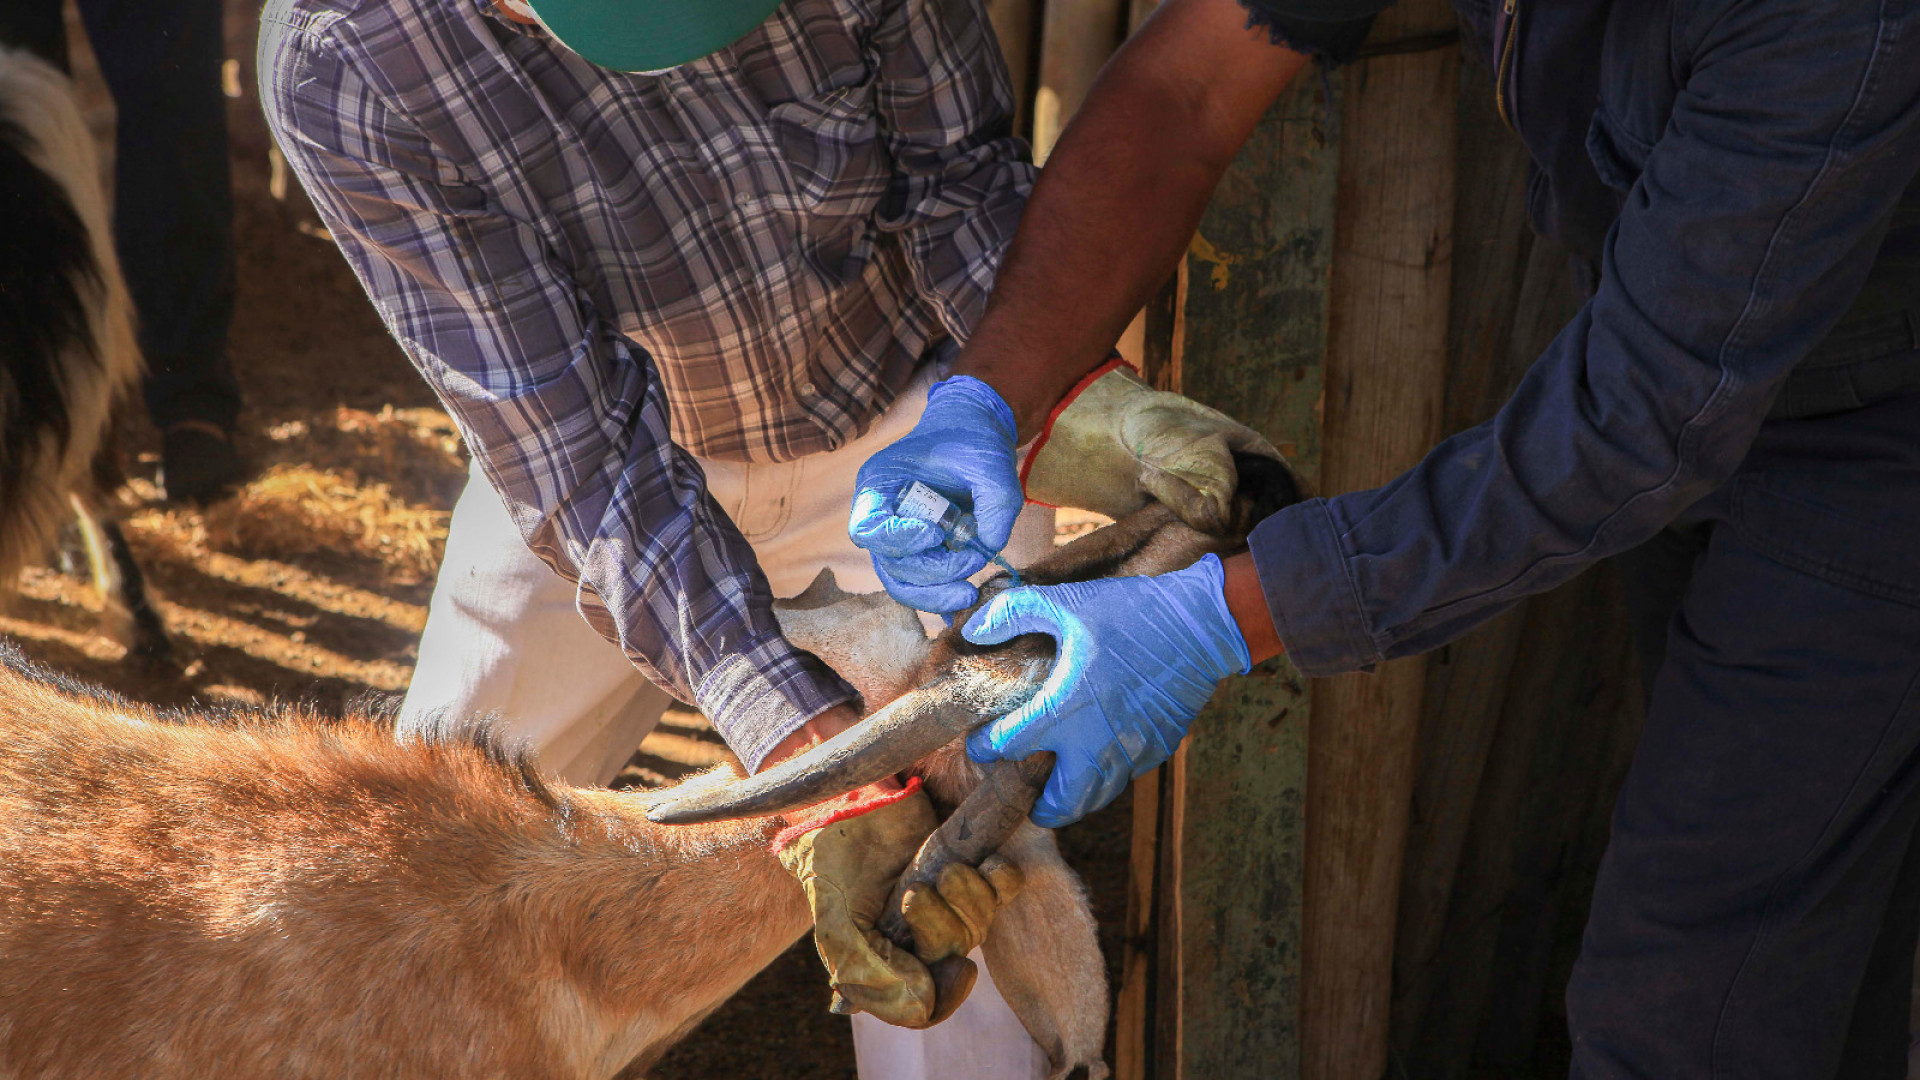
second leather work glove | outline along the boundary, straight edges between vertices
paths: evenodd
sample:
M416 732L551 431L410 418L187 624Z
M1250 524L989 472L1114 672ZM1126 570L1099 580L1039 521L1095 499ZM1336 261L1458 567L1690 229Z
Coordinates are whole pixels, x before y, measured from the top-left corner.
M1141 508L1149 497L1165 504L1193 528L1218 533L1230 523L1238 476L1232 455L1235 451L1283 460L1277 450L1257 433L1217 411L1178 394L1152 389L1118 358L1091 373L1063 399L1022 465L1021 478L1027 498L1048 505L1089 510L1118 518Z
M991 858L978 870L961 864L947 867L936 887L909 889L903 901L904 916L915 937L912 952L897 946L876 928L899 876L938 823L931 803L915 777L900 791L880 792L870 786L816 808L818 815L785 829L774 841L774 853L802 885L815 919L814 942L833 982L835 1013L867 1012L888 1023L909 1028L926 1028L950 1015L961 1001L940 1001L928 963L964 956L982 943L995 913L1016 895L1024 882L1018 869L1003 859Z
M1250 671L1250 653L1225 601L1223 568L1219 557L1210 554L1190 568L1159 576L1110 578L1055 586L1016 588L996 596L967 622L962 633L975 644L997 644L1031 632L1054 636L1058 651L1048 678L1025 706L969 735L968 752L976 761L1019 760L1041 750L1054 750L1057 762L1031 817L1035 824L1052 829L1074 822L1112 801L1132 780L1169 758L1223 677Z

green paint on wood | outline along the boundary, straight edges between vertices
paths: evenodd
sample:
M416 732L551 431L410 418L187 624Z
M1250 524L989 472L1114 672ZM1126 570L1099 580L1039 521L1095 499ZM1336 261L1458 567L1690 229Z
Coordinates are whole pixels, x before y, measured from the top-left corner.
M1184 968L1180 1076L1229 1080L1297 1077L1299 1070L1298 1012L1301 946L1307 699L1304 683L1288 664L1277 661L1224 683L1196 724L1188 748L1183 853L1181 952Z
M1320 416L1337 169L1338 75L1331 80L1301 77L1267 114L1217 189L1190 251L1181 390L1189 396L1227 412L1270 437L1308 478L1317 477L1320 453ZM1329 103L1322 90L1330 83L1337 97Z
M1177 984L1163 971L1160 993L1177 993L1178 1051L1159 1048L1163 1066L1178 1057L1177 1076L1191 1080L1289 1080L1299 1074L1299 996L1308 698L1304 680L1282 659L1223 684L1189 738L1185 776L1178 939L1182 967ZM1337 165L1338 75L1331 79L1301 78L1271 109L1220 185L1190 249L1180 373L1182 392L1250 424L1283 449L1305 477L1317 477L1321 446L1320 422Z

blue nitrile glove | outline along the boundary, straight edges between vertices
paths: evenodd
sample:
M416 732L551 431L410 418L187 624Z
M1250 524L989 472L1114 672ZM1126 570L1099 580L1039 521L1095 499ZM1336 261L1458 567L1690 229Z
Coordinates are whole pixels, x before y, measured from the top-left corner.
M1015 459L1016 422L1010 407L988 384L967 376L955 376L932 385L924 415L908 435L869 458L859 470L848 532L854 544L870 552L878 577L894 599L920 610L939 613L956 612L975 602L976 590L966 579L987 565L988 554L1004 549L1024 502ZM949 551L940 530L931 523L893 515L901 496L918 479L974 514L980 550Z
M1190 568L1159 576L1103 579L1057 586L1017 588L998 595L967 622L962 634L976 644L998 644L1024 633L1046 633L1057 639L1058 653L1047 681L1024 707L972 733L967 743L975 761L1020 760L1040 750L1054 750L1058 760L1031 817L1036 824L1053 829L1071 823L1114 800L1130 781L1169 758L1222 677L1250 671L1250 653L1224 598L1224 565L1210 554Z

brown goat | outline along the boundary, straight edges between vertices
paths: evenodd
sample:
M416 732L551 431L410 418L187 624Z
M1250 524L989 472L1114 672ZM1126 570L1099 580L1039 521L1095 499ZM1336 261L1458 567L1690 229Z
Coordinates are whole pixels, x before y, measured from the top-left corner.
M432 740L401 744L379 718L333 720L297 710L197 714L161 712L57 676L0 645L0 1078L147 1077L605 1077L648 1064L809 928L803 894L767 850L777 819L666 827L645 819L652 804L740 779L731 763L666 792L616 792L556 785L480 726L449 725ZM1085 887L1060 858L1051 834L1027 824L1004 847L1024 868L1027 886L1002 915L986 947L1003 993L1064 1076L1078 1065L1098 1080L1108 1001ZM827 577L781 611L790 633L848 671L867 700L883 704L906 690L929 654L918 620L883 595L840 594ZM963 754L939 754L924 764L930 787L952 806L979 781Z
M643 794L555 787L485 733L402 746L376 721L329 722L297 711L216 718L166 715L48 675L7 650L0 674L0 932L0 1078L480 1077L612 1077L631 1061L649 1062L802 934L810 923L801 891L766 850L772 821L673 829L648 823Z
M779 608L786 636L848 675L874 710L871 723L748 781L728 767L664 793L626 793L555 786L480 726L454 724L427 740L402 744L375 718L333 721L296 710L219 715L163 713L54 676L0 646L0 1080L81 1078L426 1077L603 1078L649 1063L808 928L800 889L766 849L775 820L660 826L647 817L772 813L905 767L924 774L937 803L954 810L909 873L1001 849L1024 869L1027 886L996 919L984 948L1001 992L1063 1077L1077 1069L1098 1080L1107 1006L1105 978L1084 890L1046 832L1023 820L1040 778L1030 762L981 772L951 738L1032 690L1052 652L1045 637L983 650L948 633L929 643L914 616L882 595L848 596L827 578ZM1171 568L1238 541L1197 535L1152 506L1030 568L1036 582Z

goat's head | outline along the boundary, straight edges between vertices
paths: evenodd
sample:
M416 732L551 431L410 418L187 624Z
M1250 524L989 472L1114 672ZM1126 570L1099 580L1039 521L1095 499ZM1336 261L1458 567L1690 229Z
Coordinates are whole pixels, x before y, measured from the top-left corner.
M917 614L885 593L853 594L841 589L831 569L823 569L802 594L774 602L774 610L785 638L813 654L849 681L870 710L899 699L917 685L932 645Z

